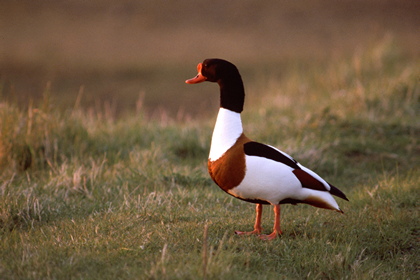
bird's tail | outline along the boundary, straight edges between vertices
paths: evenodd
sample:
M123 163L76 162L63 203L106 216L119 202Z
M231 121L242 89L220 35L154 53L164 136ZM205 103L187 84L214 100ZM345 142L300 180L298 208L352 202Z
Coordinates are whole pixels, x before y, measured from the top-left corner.
M340 190L334 186L328 183L330 187L331 188L329 192L333 195L334 195L347 201L349 201L345 194Z

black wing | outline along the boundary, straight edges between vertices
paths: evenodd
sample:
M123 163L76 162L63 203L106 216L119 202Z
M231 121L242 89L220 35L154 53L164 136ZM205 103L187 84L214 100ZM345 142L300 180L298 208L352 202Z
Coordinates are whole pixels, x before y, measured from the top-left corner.
M290 158L277 150L267 145L256 142L248 142L244 144L244 151L246 155L253 156L264 157L275 161L280 162L294 169L302 169L297 165L297 161L292 158Z

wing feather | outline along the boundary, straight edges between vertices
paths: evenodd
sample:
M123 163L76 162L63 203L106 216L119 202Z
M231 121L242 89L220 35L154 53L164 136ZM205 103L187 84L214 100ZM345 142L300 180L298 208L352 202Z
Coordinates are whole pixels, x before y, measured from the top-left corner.
M297 163L298 162L288 155L270 146L256 142L251 141L244 144L244 150L245 154L249 156L253 156L264 157L275 161L280 162L294 169L300 169L300 168Z

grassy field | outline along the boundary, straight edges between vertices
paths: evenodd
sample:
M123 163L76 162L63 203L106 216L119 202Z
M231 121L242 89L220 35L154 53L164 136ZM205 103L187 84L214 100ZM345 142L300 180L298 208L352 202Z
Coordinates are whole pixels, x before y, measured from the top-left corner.
M351 202L338 201L345 215L303 205L282 207L282 237L271 242L262 241L254 237L236 237L233 230L247 230L253 228L254 206L228 196L211 181L206 171L206 160L217 107L218 90L215 85L195 85L195 92L214 92L210 117L194 119L171 118L163 114L151 117L144 112L141 101L134 112L116 119L110 108L84 109L77 105L62 111L56 107L53 89L46 89L41 100L22 107L12 102L0 102L0 164L2 168L0 186L0 278L7 279L414 279L420 278L419 167L420 150L418 140L420 133L418 114L420 110L419 61L403 52L394 41L385 39L370 48L357 51L349 55L313 61L297 61L283 64L281 73L256 77L246 84L248 92L243 120L247 134L256 140L272 144L291 154L303 164L313 169L346 193ZM264 207L263 224L266 233L272 228L273 215L270 207ZM195 63L190 72L195 75Z
M82 1L22 1L2 2L0 15L0 279L405 279L420 279L420 221L419 217L420 155L420 95L419 0L345 1L309 0L295 1L215 0L210 4L191 0L167 1ZM209 178L206 164L212 131L218 107L218 87L213 84L187 85L183 82L196 74L196 64L208 57L221 57L232 61L238 66L245 81L247 96L243 121L246 134L253 139L279 147L344 191L351 201L338 201L345 215L304 205L282 207L282 237L271 242L234 235L234 230L251 230L254 219L254 205L237 200L225 194ZM264 232L269 233L273 224L272 208L264 206L263 222Z

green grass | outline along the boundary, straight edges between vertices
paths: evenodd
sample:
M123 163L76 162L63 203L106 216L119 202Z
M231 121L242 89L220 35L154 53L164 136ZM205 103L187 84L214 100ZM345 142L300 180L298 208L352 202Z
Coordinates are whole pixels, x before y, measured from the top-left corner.
M0 278L7 279L414 279L420 278L419 177L419 154L418 136L420 132L418 117L420 97L418 61L404 55L388 40L374 47L347 57L337 57L328 61L290 63L285 65L280 78L276 76L245 81L248 92L246 107L243 117L246 133L254 139L272 144L291 154L303 164L316 171L346 193L351 202L338 201L345 215L303 205L282 207L282 237L270 242L262 241L254 237L236 237L233 230L247 230L253 228L254 206L228 196L209 179L206 168L206 160L214 118L189 121L179 121L164 117L151 119L140 110L116 119L106 111L85 111L77 107L66 111L57 110L47 90L43 102L24 109L7 102L0 104L0 163L2 168L0 186ZM270 207L264 207L263 221L264 231L270 232L274 215Z

